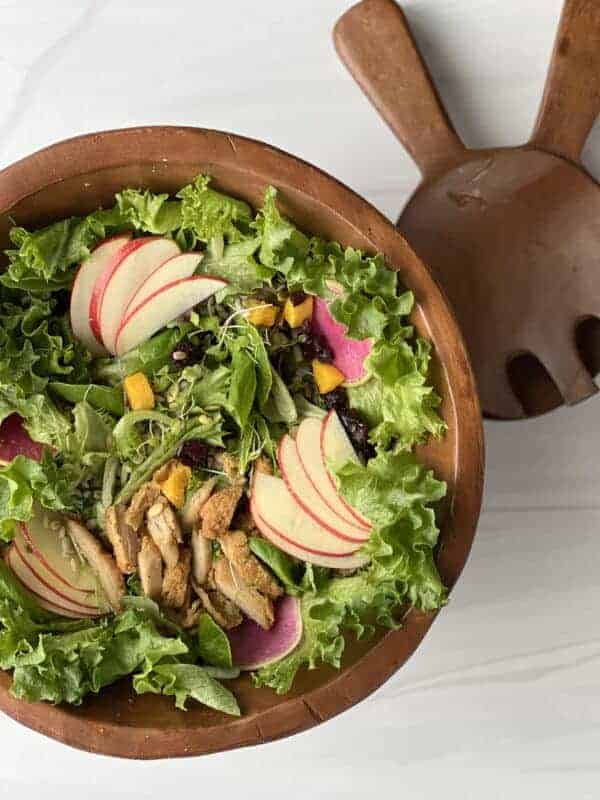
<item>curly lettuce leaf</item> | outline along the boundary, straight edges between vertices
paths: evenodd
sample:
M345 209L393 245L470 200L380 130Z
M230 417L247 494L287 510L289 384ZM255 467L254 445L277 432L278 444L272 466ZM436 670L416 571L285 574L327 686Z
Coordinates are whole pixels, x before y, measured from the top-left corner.
M96 243L111 233L126 226L117 207L109 210L100 210L85 217L72 217L31 232L22 227L13 227L10 232L10 239L14 247L6 251L9 263L6 270L0 277L0 283L7 287L37 294L45 294L62 289L70 288L75 274L75 267L88 256Z
M187 662L194 656L192 641L183 633L171 630L157 607L153 608L143 601L129 603L123 612L111 619L66 621L42 610L20 586L4 563L0 561L0 668L13 670L12 693L18 698L33 702L42 700L57 703L65 702L79 705L89 693L98 693L104 687L132 673L136 693L153 692L175 697L177 707L184 708L187 700L192 699L227 713L240 715L234 696L203 669ZM166 628L172 635L162 633Z
M181 203L176 200L171 200L168 194L156 194L148 190L129 189L124 190L116 195L116 207L123 223L138 231L155 235L163 235L172 233L181 227L182 221Z
M218 192L209 186L211 178L205 175L199 175L192 183L180 190L177 196L181 201L181 215L183 228L191 230L199 241L206 242L216 237L224 237L231 242L239 241L242 237L243 233L249 230L249 225L252 219L252 210L247 203Z
M73 482L69 475L65 475L59 463L46 451L41 462L20 455L14 458L8 465L0 467L0 538L7 542L14 535L15 523L28 521L33 515L35 502L48 509L60 511L72 509L73 503Z
M223 235L212 237L208 242L200 267L201 272L227 280L231 285L230 290L237 292L249 293L260 287L272 277L272 271L257 261L255 255L260 245L260 237L252 236L226 244Z
M412 345L399 335L388 340L382 339L376 342L364 365L372 378L361 385L347 389L350 406L362 415L371 427L370 438L375 445L386 448L396 440L407 450L424 441L430 435L440 437L447 429L437 410L440 404L440 398L429 383L430 344L421 338Z
M368 566L349 577L338 577L327 572L309 585L302 598L303 637L297 648L284 658L259 670L254 677L257 686L268 686L280 694L288 691L299 668L306 665L310 670L323 663L339 668L344 648L344 632L349 629L358 637L370 635L374 623L389 627L397 626L396 614L402 606L410 605L425 611L437 609L445 602L446 592L436 568L433 553L439 534L433 510L427 507L445 494L445 485L434 478L433 473L419 465L411 454L400 452L380 453L365 466L350 462L342 466L336 473L342 495L375 524L365 549L371 560Z

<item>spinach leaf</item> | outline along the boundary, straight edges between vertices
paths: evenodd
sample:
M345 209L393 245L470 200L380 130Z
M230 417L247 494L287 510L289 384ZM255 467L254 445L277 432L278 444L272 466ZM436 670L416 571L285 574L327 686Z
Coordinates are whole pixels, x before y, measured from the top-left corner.
M212 666L220 667L225 669L229 669L233 667L231 648L227 636L220 626L206 613L202 613L199 619L198 628L198 647L200 655L203 661Z

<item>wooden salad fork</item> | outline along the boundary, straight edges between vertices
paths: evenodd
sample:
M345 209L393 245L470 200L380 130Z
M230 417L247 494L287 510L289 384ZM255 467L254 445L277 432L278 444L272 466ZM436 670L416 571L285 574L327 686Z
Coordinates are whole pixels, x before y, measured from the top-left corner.
M564 403L572 405L598 392L592 376L600 367L600 186L581 165L581 151L600 108L600 2L596 0L565 0L539 114L530 141L522 146L481 149L467 149L455 132L409 30L404 14L392 0L363 0L342 16L334 29L335 44L341 59L421 170L422 181L397 220L397 226L436 275L450 299L467 340L485 414L511 420L544 412Z

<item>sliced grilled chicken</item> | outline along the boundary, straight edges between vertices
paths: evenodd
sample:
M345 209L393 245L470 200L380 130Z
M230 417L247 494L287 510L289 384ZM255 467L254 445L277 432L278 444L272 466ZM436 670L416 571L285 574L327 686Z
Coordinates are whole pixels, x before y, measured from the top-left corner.
M123 577L117 566L113 557L105 551L98 540L78 521L71 519L66 519L67 531L74 545L95 573L111 607L116 613L122 609L122 599L125 594L125 586Z
M189 548L182 547L178 561L174 566L168 566L164 573L161 596L163 605L175 609L180 609L186 604L186 600L189 596L190 585L191 563L192 555Z
M165 499L161 498L148 509L146 516L147 530L158 548L167 567L174 567L179 559L179 549L178 544L182 541L181 530L176 515Z
M276 599L282 595L284 591L272 575L250 551L246 534L239 531L230 531L220 536L218 540L225 555L236 572L245 583L271 598Z
M274 611L272 601L244 582L242 578L230 564L226 558L222 557L217 560L213 571L215 583L218 589L245 614L266 630L274 624Z
M214 539L228 531L235 511L243 491L243 482L240 481L224 488L217 492L213 493L203 506L200 512L202 523L202 535L210 539Z
M151 482L147 482L140 487L133 497L129 505L125 514L125 522L137 532L140 528L144 520L144 516L149 508L155 503L160 494L160 488L155 484Z
M141 544L138 556L138 570L143 592L145 596L155 600L159 599L161 595L163 579L163 564L161 554L158 548L151 537L147 533L142 536Z
M198 529L194 528L191 533L192 563L192 572L195 582L200 585L206 582L212 566L212 544L210 540L204 537Z
M105 531L113 550L117 565L120 571L125 574L132 574L136 569L136 564L139 545L139 538L136 531L125 521L125 509L121 506L110 506L105 513Z

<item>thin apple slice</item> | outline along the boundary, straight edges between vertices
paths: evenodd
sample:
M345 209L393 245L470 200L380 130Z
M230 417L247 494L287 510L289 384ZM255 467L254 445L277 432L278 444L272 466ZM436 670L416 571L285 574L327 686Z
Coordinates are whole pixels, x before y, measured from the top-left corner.
M95 576L90 567L77 557L70 558L63 551L60 538L57 531L60 526L59 518L47 512L38 511L31 520L26 523L21 523L19 533L23 538L27 548L35 559L40 562L44 569L53 576L53 582L61 585L82 602L89 602L89 598L95 598L98 584Z
M331 484L337 493L338 490L335 480L329 467L338 468L349 462L360 464L360 460L336 411L332 409L323 421L320 436L320 448L323 461L327 469L327 473ZM371 527L371 522L357 510L346 504L347 507L358 521L365 525Z
M128 243L131 238L129 234L124 234L105 239L95 248L87 259L82 262L79 268L71 291L70 306L70 317L73 334L92 354L100 356L106 355L107 351L103 345L101 338L95 335L90 323L90 304L93 291L97 280L124 245Z
M132 240L123 245L106 266L95 282L90 303L90 326L95 336L100 339L107 350L114 354L117 329L121 322L124 311L133 296L148 276L163 263L180 252L176 243L163 237L151 236Z
M169 284L181 279L193 276L195 271L203 257L203 253L193 252L185 252L174 256L163 263L147 278L134 295L124 312L123 317L127 317L128 313L139 305L152 295Z
M253 480L252 497L256 512L277 535L288 542L316 555L331 556L345 556L358 550L360 543L348 541L335 536L317 523L297 504L281 478L261 473L256 473Z
M42 562L38 560L33 552L29 550L25 539L18 531L12 542L21 561L23 561L41 584L60 598L60 602L64 604L70 604L87 613L95 615L102 613L100 606L96 599L96 594L83 594L72 589L57 579L55 575L47 570Z
M63 615L78 618L95 617L101 614L99 608L93 609L74 603L55 592L52 586L42 580L15 543L12 542L8 552L7 561L9 566L18 579L43 607L45 602L51 604L51 610Z
M301 422L296 437L296 443L300 460L308 477L323 499L332 510L341 517L354 524L363 527L366 531L370 531L370 523L360 516L340 495L323 457L321 445L321 435L323 425L327 418L322 421L317 418L307 417Z
M181 315L190 310L228 284L222 279L201 275L178 280L164 286L127 313L120 324L116 338L116 353L120 356L149 339L156 332Z
M366 565L370 559L366 554L359 552L345 556L326 556L317 554L304 549L279 536L259 515L252 501L250 507L255 524L263 536L282 551L297 559L314 565L336 569L357 569Z
M364 543L369 537L369 531L363 527L350 523L333 511L307 476L299 457L296 443L289 435L285 435L281 440L278 450L278 462L285 483L291 495L304 512L313 518L315 522L337 537L359 544Z

